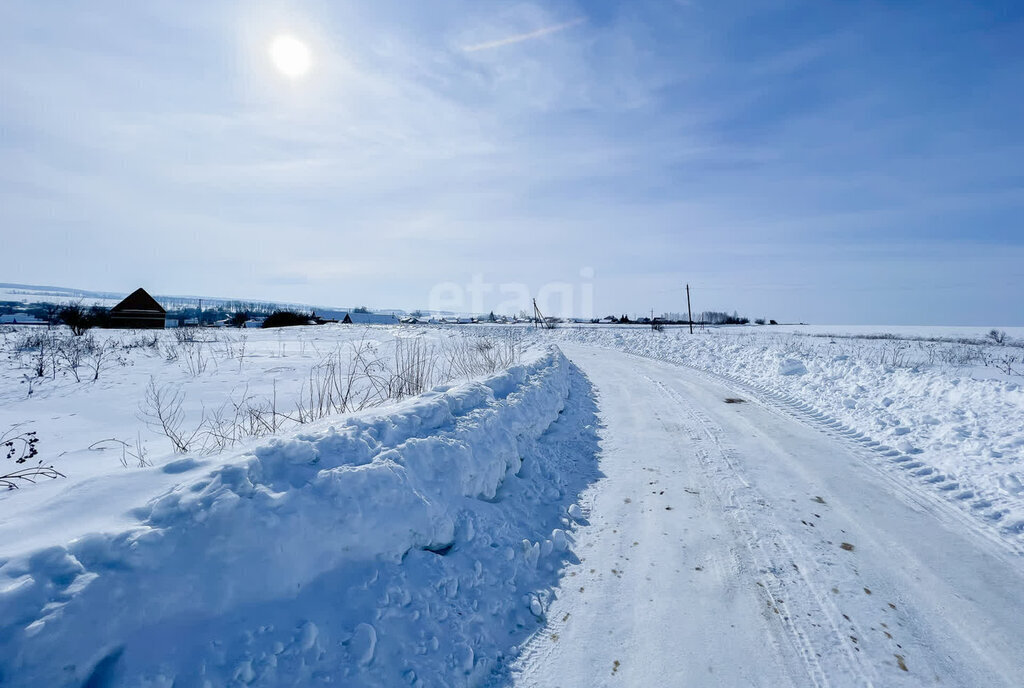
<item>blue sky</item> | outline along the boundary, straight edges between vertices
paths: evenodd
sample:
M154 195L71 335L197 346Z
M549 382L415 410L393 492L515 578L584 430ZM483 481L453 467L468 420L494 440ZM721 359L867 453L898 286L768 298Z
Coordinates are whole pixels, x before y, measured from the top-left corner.
M43 3L9 0L0 7L0 215L4 281L127 291L144 284L150 291L377 307L427 307L440 284L522 285L531 295L564 284L578 312L591 292L595 314L682 310L682 283L693 285L695 309L735 309L750 316L824 323L1024 325L1024 6L1016 2L741 2L677 1L500 3L475 1ZM294 80L274 70L267 47L281 33L308 44L314 66ZM480 300L486 310L508 301L497 285Z

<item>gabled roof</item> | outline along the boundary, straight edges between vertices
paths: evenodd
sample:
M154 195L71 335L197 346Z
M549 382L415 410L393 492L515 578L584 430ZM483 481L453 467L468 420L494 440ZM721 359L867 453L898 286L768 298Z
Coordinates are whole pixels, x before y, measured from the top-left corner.
M154 312L162 314L166 313L165 309L150 295L143 288L139 288L113 307L110 312L113 314L126 311L143 311Z
M340 318L341 322L346 322L356 324L398 324L399 320L395 315L391 314L361 313L347 312L346 317Z
M20 312L4 315L0 315L0 324L46 324L46 321L37 318L27 313Z

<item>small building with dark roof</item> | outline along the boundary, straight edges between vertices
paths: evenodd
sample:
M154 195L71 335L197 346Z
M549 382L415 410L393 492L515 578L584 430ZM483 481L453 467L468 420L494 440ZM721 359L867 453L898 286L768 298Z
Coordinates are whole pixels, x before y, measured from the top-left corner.
M394 314L382 314L359 312L352 311L346 312L342 318L338 319L340 323L351 324L384 325L399 324L399 319Z
M165 325L166 311L157 301L142 288L139 288L124 299L110 310L110 326L114 328L149 329L163 329Z
M335 322L347 324L384 325L396 325L400 322L398 317L393 314L376 313L325 309L321 309L320 311L312 313L315 318L319 313L320 322Z
M17 312L10 314L0 315L0 325L6 324L17 325L47 325L48 323L44 320L39 319L32 315L24 312Z

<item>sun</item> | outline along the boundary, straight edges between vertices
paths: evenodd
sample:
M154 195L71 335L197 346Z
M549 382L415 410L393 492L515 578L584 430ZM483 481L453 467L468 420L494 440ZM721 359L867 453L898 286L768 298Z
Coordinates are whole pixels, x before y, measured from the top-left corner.
M311 53L307 45L294 37L289 35L279 35L272 40L269 51L271 61L276 69L284 75L290 78L298 78L303 76L308 72L312 65Z

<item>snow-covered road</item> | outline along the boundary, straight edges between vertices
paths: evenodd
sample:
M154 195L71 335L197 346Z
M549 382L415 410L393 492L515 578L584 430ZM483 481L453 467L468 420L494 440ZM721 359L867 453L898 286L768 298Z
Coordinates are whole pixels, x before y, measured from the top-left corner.
M878 457L853 440L800 422L782 408L687 368L601 349L563 344L563 351L585 372L598 390L603 442L600 467L605 476L583 495L588 525L580 528L575 549L581 561L567 569L557 598L548 610L548 626L523 649L514 680L520 686L840 686L869 685L1018 686L1024 673L1024 559L1012 543L995 539L960 511L877 468Z

